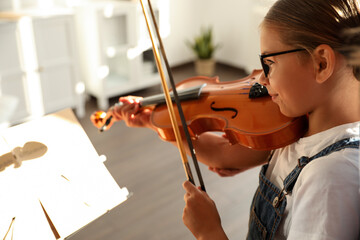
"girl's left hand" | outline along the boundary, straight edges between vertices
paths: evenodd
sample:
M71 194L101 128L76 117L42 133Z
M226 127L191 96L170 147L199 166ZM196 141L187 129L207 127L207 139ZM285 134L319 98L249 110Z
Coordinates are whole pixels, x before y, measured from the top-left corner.
M183 221L186 226L193 234L197 239L227 239L221 225L221 220L214 202L208 195L206 192L202 191L200 187L197 187L188 181L183 183L183 187L186 192L184 198L186 204L183 213Z
M236 175L248 169L246 168L242 169L228 168L222 168L208 167L209 170L213 172L218 174L219 176L224 177L231 177Z

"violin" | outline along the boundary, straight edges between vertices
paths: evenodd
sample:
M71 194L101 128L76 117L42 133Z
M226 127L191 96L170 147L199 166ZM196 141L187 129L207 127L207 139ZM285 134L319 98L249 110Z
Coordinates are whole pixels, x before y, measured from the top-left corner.
M250 75L242 79L226 82L220 82L218 77L211 78L202 76L189 78L182 81L176 85L189 132L192 138L196 139L198 135L208 131L223 132L225 133L231 144L240 144L249 148L260 150L270 150L280 148L296 141L305 134L308 126L308 121L306 116L292 118L284 116L268 94L266 88L258 83L262 70L254 70ZM161 139L174 142L175 138L167 108L165 102L163 94L143 98L140 102L141 108L152 108L150 120ZM101 130L107 130L112 124L113 120L110 109L107 113L100 111L95 112L91 117L93 124ZM177 114L176 118L180 118Z

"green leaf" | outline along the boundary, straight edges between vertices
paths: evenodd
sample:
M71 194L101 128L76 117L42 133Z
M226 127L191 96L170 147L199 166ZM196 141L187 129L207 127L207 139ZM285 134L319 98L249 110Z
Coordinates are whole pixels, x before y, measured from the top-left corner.
M202 28L200 32L200 35L195 37L193 42L191 42L187 40L186 43L193 51L198 58L203 59L207 59L212 58L213 55L215 51L218 47L218 45L213 46L212 35L212 29L213 28L210 27L206 28Z

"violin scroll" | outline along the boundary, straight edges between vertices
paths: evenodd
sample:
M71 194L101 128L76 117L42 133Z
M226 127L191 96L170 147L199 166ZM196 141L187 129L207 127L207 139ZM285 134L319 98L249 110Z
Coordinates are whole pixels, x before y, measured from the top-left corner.
M110 112L100 111L95 111L90 117L90 119L94 126L98 128L100 132L106 131L107 130L112 126L113 122L113 117L111 113Z
M138 127L146 125L141 117L137 121L134 116L140 112L144 112L148 111L147 109L151 108L159 101L158 98L154 98L154 96L150 97L152 101L156 101L152 104L150 100L144 101L142 97L129 96L125 97L122 97L116 104L109 108L108 112L102 111L96 111L89 117L94 126L97 127L100 132L108 131L115 121L123 120L123 118L126 118L126 114L130 114L131 118L127 122L127 126L136 126ZM124 106L126 106L127 110L118 110ZM144 103L150 104L143 107ZM123 112L127 113L123 116L121 115L125 113ZM137 102L138 106L134 105ZM128 103L127 106L124 102Z

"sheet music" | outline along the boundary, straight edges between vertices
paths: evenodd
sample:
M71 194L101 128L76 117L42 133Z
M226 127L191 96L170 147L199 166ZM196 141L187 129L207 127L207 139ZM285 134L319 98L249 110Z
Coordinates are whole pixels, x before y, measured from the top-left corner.
M20 167L14 168L15 163L0 172L0 238L4 238L14 217L12 225L6 239L34 239L43 240L65 238L126 200L128 195L127 189L119 187L99 158L98 154L75 117L71 110L66 110L50 115L37 120L26 123L7 129L0 139L0 160L11 157L10 153L17 155L17 159L24 158ZM49 217L52 223L46 217L46 213ZM56 228L51 230L51 224ZM22 156L27 154L31 157ZM43 154L41 157L35 155Z

